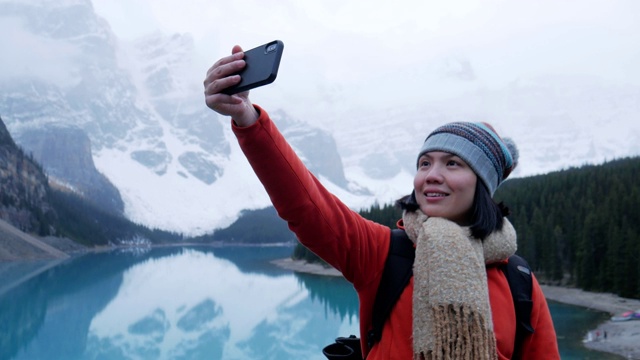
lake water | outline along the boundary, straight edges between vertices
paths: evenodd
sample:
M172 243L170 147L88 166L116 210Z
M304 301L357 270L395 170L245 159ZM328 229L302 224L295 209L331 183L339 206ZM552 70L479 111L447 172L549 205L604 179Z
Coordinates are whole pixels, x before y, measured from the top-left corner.
M289 257L292 247L201 247L187 248L167 247L143 251L120 251L85 255L61 262L0 263L0 359L279 359L325 359L320 350L336 337L358 333L357 297L350 284L341 278L292 273L272 265L269 260ZM582 336L607 318L606 314L556 303L550 305L557 331L563 359L623 359L619 357L590 351L581 347Z

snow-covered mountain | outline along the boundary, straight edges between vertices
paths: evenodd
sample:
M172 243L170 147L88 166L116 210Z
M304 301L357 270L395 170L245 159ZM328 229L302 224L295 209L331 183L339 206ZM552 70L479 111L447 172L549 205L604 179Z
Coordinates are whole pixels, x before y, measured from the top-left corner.
M130 44L117 39L106 22L95 14L90 0L0 0L0 46L3 50L0 69L0 114L17 142L28 150L30 132L63 127L82 130L91 140L91 149L96 168L110 180L120 192L127 218L152 227L196 236L230 224L243 209L254 209L269 206L269 199L241 153L230 130L229 119L218 116L204 105L202 79L206 70L194 65L194 44L189 34L152 34ZM521 149L521 162L514 176L526 176L640 153L640 88L631 85L608 83L597 78L552 76L515 80L505 87L484 88L476 78L471 60L464 59L443 59L443 66L433 68L442 75L440 86L453 89L447 97L428 98L409 106L376 107L376 111L343 104L322 104L335 110L335 115L318 125L317 119L294 118L286 107L267 109L283 132L310 168L329 189L354 208L392 201L410 190L416 152L424 138L434 127L451 120L489 121L504 135L512 137ZM60 178L59 172L49 168L48 172Z
M15 71L1 71L0 113L19 144L35 154L41 154L31 144L38 142L29 137L32 133L63 128L80 129L90 137L95 165L120 191L125 205L125 213L132 220L156 228L197 235L230 224L242 210L268 206L268 198L240 153L229 127L229 119L219 117L205 106L202 91L202 73L193 71L193 42L188 35L165 36L153 34L131 44L118 42L105 22L97 17L89 0L57 1L31 0L27 1L0 1L0 18L4 28L2 38L3 49L10 49L3 58ZM290 118L282 111L273 113L302 156L314 164L313 172L345 188L349 187L332 136ZM43 164L52 178L73 187L68 178L64 180L51 162ZM44 59L37 57L42 48L53 58L46 71L38 68Z

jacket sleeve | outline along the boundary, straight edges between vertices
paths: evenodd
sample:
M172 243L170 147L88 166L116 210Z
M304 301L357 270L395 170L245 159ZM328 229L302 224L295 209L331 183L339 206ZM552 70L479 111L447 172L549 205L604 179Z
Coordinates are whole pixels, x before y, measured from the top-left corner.
M238 127L232 120L232 128L247 159L266 190L280 217L287 221L289 227L296 235L301 243L340 271L347 280L353 283L357 289L371 285L371 281L379 281L384 262L388 251L390 236L389 228L362 218L359 214L348 207L326 189L311 172L307 169L264 110L256 106L260 115L256 123L247 127Z
M547 302L536 278L533 275L533 290L532 294L533 308L531 316L531 323L534 329L534 333L524 339L521 352L523 360L546 359L552 360L560 358L558 347L556 334Z

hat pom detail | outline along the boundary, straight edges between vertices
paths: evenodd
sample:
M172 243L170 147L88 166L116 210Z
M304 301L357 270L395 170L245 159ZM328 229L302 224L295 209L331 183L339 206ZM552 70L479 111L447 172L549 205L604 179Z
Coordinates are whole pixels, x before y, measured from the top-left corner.
M511 168L509 172L516 168L517 165L519 160L519 151L515 143L512 138L506 137L502 139L510 154L512 159L512 164Z

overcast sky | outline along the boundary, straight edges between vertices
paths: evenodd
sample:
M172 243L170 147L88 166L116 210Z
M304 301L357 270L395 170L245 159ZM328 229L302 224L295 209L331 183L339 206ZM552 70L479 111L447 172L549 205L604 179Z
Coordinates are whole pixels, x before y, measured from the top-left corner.
M277 38L283 40L290 51L286 56L314 61L323 61L335 76L357 78L361 60L373 63L378 71L390 71L403 64L414 64L435 57L454 54L480 60L492 58L496 67L515 73L545 69L561 71L572 70L606 74L622 78L622 73L640 62L640 2L633 0L565 1L551 0L521 1L479 0L429 1L316 0L304 1L235 0L231 1L193 0L93 0L97 13L108 20L116 34L123 39L133 39L157 30L167 33L192 33L201 53L216 58L237 43L249 48ZM637 80L638 69L632 76Z
M290 102L296 102L296 94L318 94L318 100L333 100L348 93L349 103L369 106L373 104L416 101L426 94L438 95L444 87L438 76L448 72L462 72L461 79L489 87L540 74L587 74L611 80L640 84L640 0L584 0L578 1L538 0L534 1L464 0L445 1L313 0L304 1L276 0L93 0L96 12L108 20L119 39L131 40L158 30L164 33L191 33L195 41L201 74L218 58L228 53L235 43L247 49L278 38L285 42L285 48L279 76L270 95L279 94Z
M360 108L404 106L433 97L447 95L450 88L457 90L469 88L503 86L508 83L542 74L585 75L640 86L640 0L462 0L419 1L403 0L303 0L92 0L97 14L106 19L120 40L129 41L158 31L167 35L188 33L193 37L197 53L194 74L200 83L209 66L222 56L227 55L234 44L241 44L246 50L278 38L286 44L278 78L271 88L252 92L252 99L264 97L295 113L296 104L309 116L327 106ZM0 76L15 76L21 72L39 72L48 78L57 76L60 82L72 78L64 71L51 71L52 65L68 62L75 49L29 36L13 18L2 18L0 25L0 46L13 50L0 59ZM36 66L25 66L36 59Z

